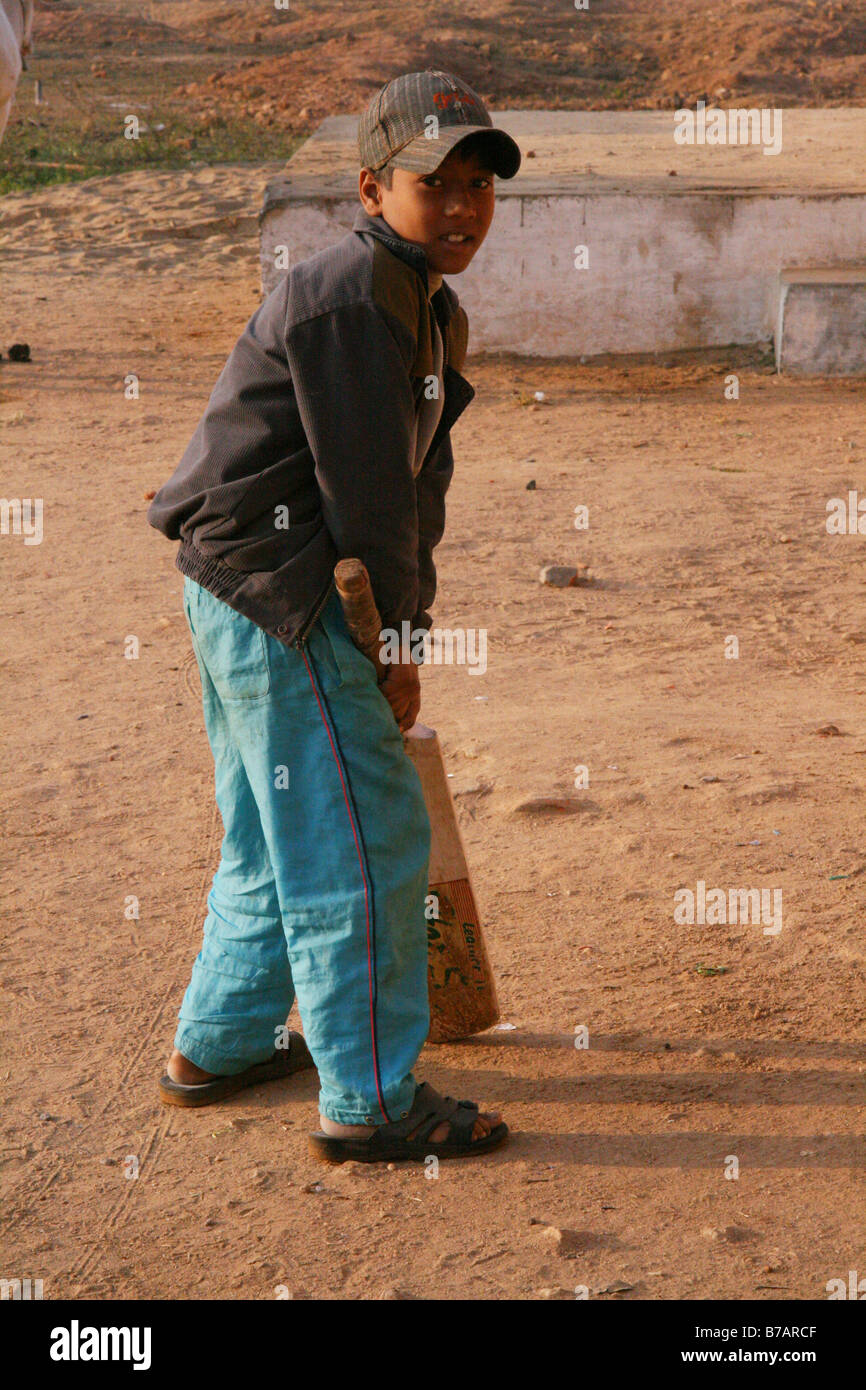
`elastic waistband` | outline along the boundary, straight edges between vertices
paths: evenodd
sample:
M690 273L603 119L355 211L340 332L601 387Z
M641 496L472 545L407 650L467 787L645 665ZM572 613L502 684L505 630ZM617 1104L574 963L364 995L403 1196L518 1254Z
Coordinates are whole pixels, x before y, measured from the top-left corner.
M218 597L224 599L234 594L241 585L243 578L215 559L204 555L188 542L181 542L175 561L176 567L186 576L192 579Z

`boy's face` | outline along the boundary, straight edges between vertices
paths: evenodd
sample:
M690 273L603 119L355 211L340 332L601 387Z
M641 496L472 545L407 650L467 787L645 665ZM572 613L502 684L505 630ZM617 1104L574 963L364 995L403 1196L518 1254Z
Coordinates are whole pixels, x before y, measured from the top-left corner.
M366 211L372 216L382 215L399 236L422 247L426 254L428 269L437 276L458 274L466 269L488 232L494 212L495 196L493 171L485 164L483 153L463 154L458 144L432 173L424 175L397 168L393 169L393 184L390 190L379 186L373 171L361 169L359 193ZM448 239L458 235L463 239Z

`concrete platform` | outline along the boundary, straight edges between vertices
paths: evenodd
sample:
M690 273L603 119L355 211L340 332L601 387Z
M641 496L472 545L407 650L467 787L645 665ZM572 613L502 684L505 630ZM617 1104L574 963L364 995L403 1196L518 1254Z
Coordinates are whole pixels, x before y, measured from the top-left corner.
M781 114L782 145L779 154L765 154L761 145L676 144L674 112L582 112L504 111L492 115L519 143L525 159L515 180L497 182L497 210L488 238L465 273L450 280L470 315L470 351L517 351L540 356L577 356L766 342L775 336L781 303L781 274L794 267L855 268L866 262L866 109L785 110ZM287 246L290 265L339 239L350 228L358 204L356 117L336 117L325 120L268 188L261 216L262 286L269 290L284 271L275 268L275 248ZM575 269L575 247L587 247L588 269Z
M776 365L778 371L796 375L866 375L866 266L850 270L827 268L785 272L781 278L780 305L776 335Z

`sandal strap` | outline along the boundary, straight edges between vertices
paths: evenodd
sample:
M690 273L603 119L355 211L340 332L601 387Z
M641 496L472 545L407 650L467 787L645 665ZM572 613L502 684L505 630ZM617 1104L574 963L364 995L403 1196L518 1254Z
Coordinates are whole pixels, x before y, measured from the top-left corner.
M479 1112L478 1104L463 1101L459 1103L458 1111L450 1120L450 1129L447 1142L454 1142L462 1144L469 1144L472 1140L473 1131Z
M446 1120L451 1125L448 1141L468 1142L478 1115L478 1106L473 1102L463 1101L459 1102L450 1097L441 1095L428 1082L418 1086L409 1114L404 1118L380 1127L380 1132L394 1138L407 1138L411 1135L413 1144L425 1142L436 1128Z

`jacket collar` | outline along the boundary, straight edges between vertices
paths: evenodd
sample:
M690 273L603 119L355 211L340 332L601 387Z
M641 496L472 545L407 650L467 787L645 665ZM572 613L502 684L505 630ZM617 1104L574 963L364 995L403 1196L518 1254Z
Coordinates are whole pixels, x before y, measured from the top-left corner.
M357 211L352 229L354 233L372 235L383 241L396 256L415 269L422 279L426 295L429 289L426 255L421 247L401 237L385 220L383 216L370 216L362 206ZM443 279L440 289L434 293L433 300L442 295L442 308L447 322L454 314L459 304L458 296Z

